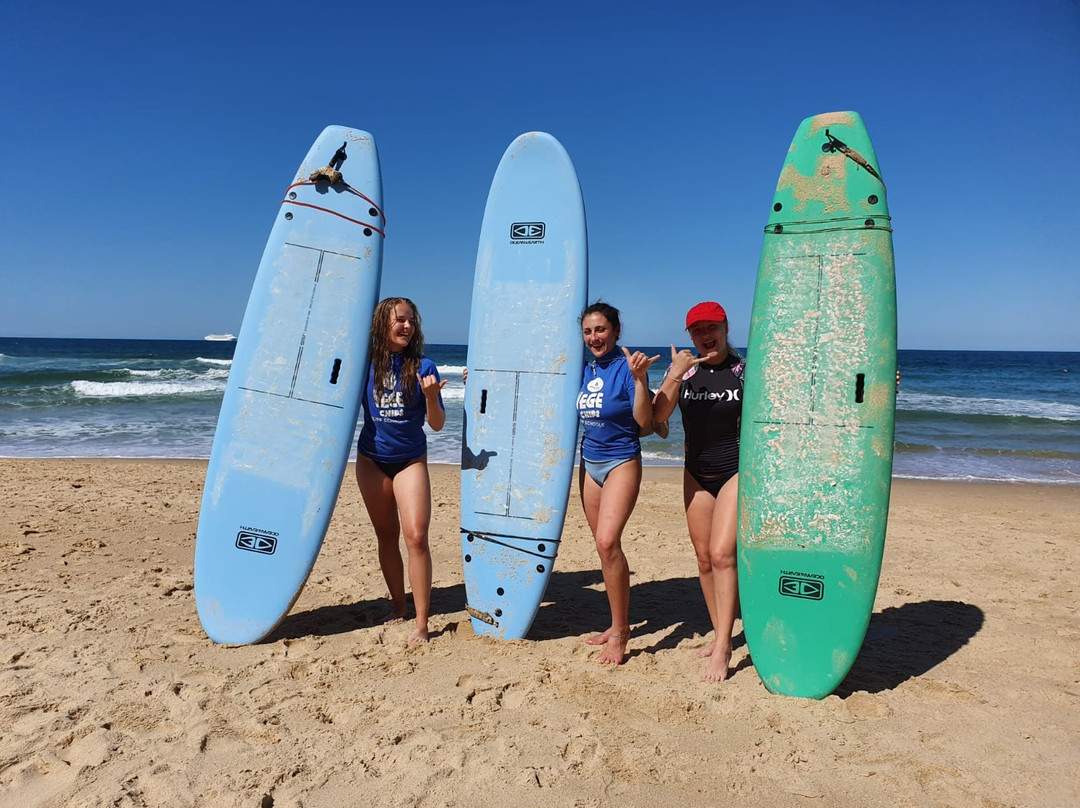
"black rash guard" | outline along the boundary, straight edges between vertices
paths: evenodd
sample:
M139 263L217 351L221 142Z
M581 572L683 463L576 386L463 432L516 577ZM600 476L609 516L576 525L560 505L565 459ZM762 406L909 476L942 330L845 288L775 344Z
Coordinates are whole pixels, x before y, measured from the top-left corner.
M721 364L711 366L703 363L692 368L681 382L679 400L685 438L685 468L701 486L715 497L723 485L738 472L739 434L742 405L742 381L733 369L742 370L743 359L730 354Z

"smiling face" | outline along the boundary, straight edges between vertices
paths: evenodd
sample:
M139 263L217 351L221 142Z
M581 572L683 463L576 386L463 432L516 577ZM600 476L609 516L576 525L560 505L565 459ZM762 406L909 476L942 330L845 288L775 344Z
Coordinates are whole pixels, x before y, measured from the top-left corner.
M703 356L712 352L716 352L716 356L711 362L721 361L727 357L727 323L714 321L698 321L691 324L688 330L691 339L699 354Z
M601 357L613 350L616 346L619 335L618 331L614 329L608 319L602 314L594 312L586 315L581 321L583 338L586 346L595 357Z
M390 317L388 337L390 350L395 353L402 351L409 346L415 332L415 315L412 307L405 303L399 303L395 305Z

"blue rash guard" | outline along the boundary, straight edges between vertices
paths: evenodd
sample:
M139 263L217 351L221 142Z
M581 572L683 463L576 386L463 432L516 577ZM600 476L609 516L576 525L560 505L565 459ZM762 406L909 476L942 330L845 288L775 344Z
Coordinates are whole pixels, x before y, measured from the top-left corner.
M598 462L630 459L640 455L639 427L633 416L635 385L625 355L617 348L586 365L582 384L576 404L583 426L582 457L591 462Z
M417 383L413 398L406 402L401 379L402 358L400 354L393 354L393 384L385 386L390 390L375 401L374 364L370 365L364 400L364 419L357 447L360 454L383 463L405 462L422 456L427 450L427 439L423 427L427 409L426 400ZM419 372L421 376L432 375L441 380L436 365L425 357L421 361ZM440 393L439 404L445 410Z

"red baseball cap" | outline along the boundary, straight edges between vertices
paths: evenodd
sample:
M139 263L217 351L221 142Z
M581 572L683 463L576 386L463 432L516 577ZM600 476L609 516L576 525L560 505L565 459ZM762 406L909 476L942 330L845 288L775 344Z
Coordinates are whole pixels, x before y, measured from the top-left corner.
M686 319L686 328L689 329L693 323L702 321L717 322L725 322L727 318L726 312L722 306L715 302L701 302L694 306L687 312Z

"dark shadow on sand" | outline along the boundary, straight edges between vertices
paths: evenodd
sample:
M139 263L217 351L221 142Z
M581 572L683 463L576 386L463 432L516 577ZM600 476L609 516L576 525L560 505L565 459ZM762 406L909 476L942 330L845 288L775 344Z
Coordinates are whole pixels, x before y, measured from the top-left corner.
M685 640L709 635L711 627L697 578L672 578L664 580L635 583L632 576L630 618L636 636L660 633L660 637L647 646L631 641L630 656L674 648ZM553 572L542 604L526 639L537 641L596 634L610 627L610 612L599 569L579 572ZM263 642L273 642L310 636L329 636L372 627L381 622L389 607L387 598L377 598L290 613ZM432 587L431 616L464 612L466 598L464 584L445 587ZM734 638L735 648L743 642L741 633Z
M303 612L289 613L282 622L263 642L270 643L286 639L296 639L309 636L329 636L372 627L380 624L390 607L390 601L385 597L352 603L321 607ZM463 584L446 587L433 587L431 595L430 615L436 615L456 612L464 610L465 589ZM409 600L411 613L411 596Z
M662 635L650 645L643 646L631 639L629 657L675 648L683 641L708 635L712 629L697 578L674 578L636 583L631 575L630 621L635 636L658 633ZM599 570L564 573L553 572L541 607L527 636L533 641L596 634L610 627L610 613ZM742 633L733 638L735 648L742 643Z
M847 676L835 691L835 695L845 698L855 692L878 693L894 689L904 682L927 672L954 654L979 632L985 620L984 612L975 605L957 601L924 601L886 609L872 615L861 651Z
M843 699L856 692L878 693L894 689L906 681L924 674L964 647L980 630L986 617L979 607L959 601L928 601L887 608L871 617L864 643L853 667L834 693ZM647 647L631 640L629 657L677 648L682 641L707 637L712 630L697 578L674 578L631 584L630 620L635 635L660 634L659 638ZM599 569L579 572L553 573L542 605L526 638L539 641L600 633L610 625L608 606ZM268 643L311 636L330 636L379 625L390 604L384 597L289 614L263 642ZM466 588L460 584L432 589L431 615L463 612ZM745 641L741 632L733 636L733 646L738 649ZM732 674L752 664L751 659L744 659Z

